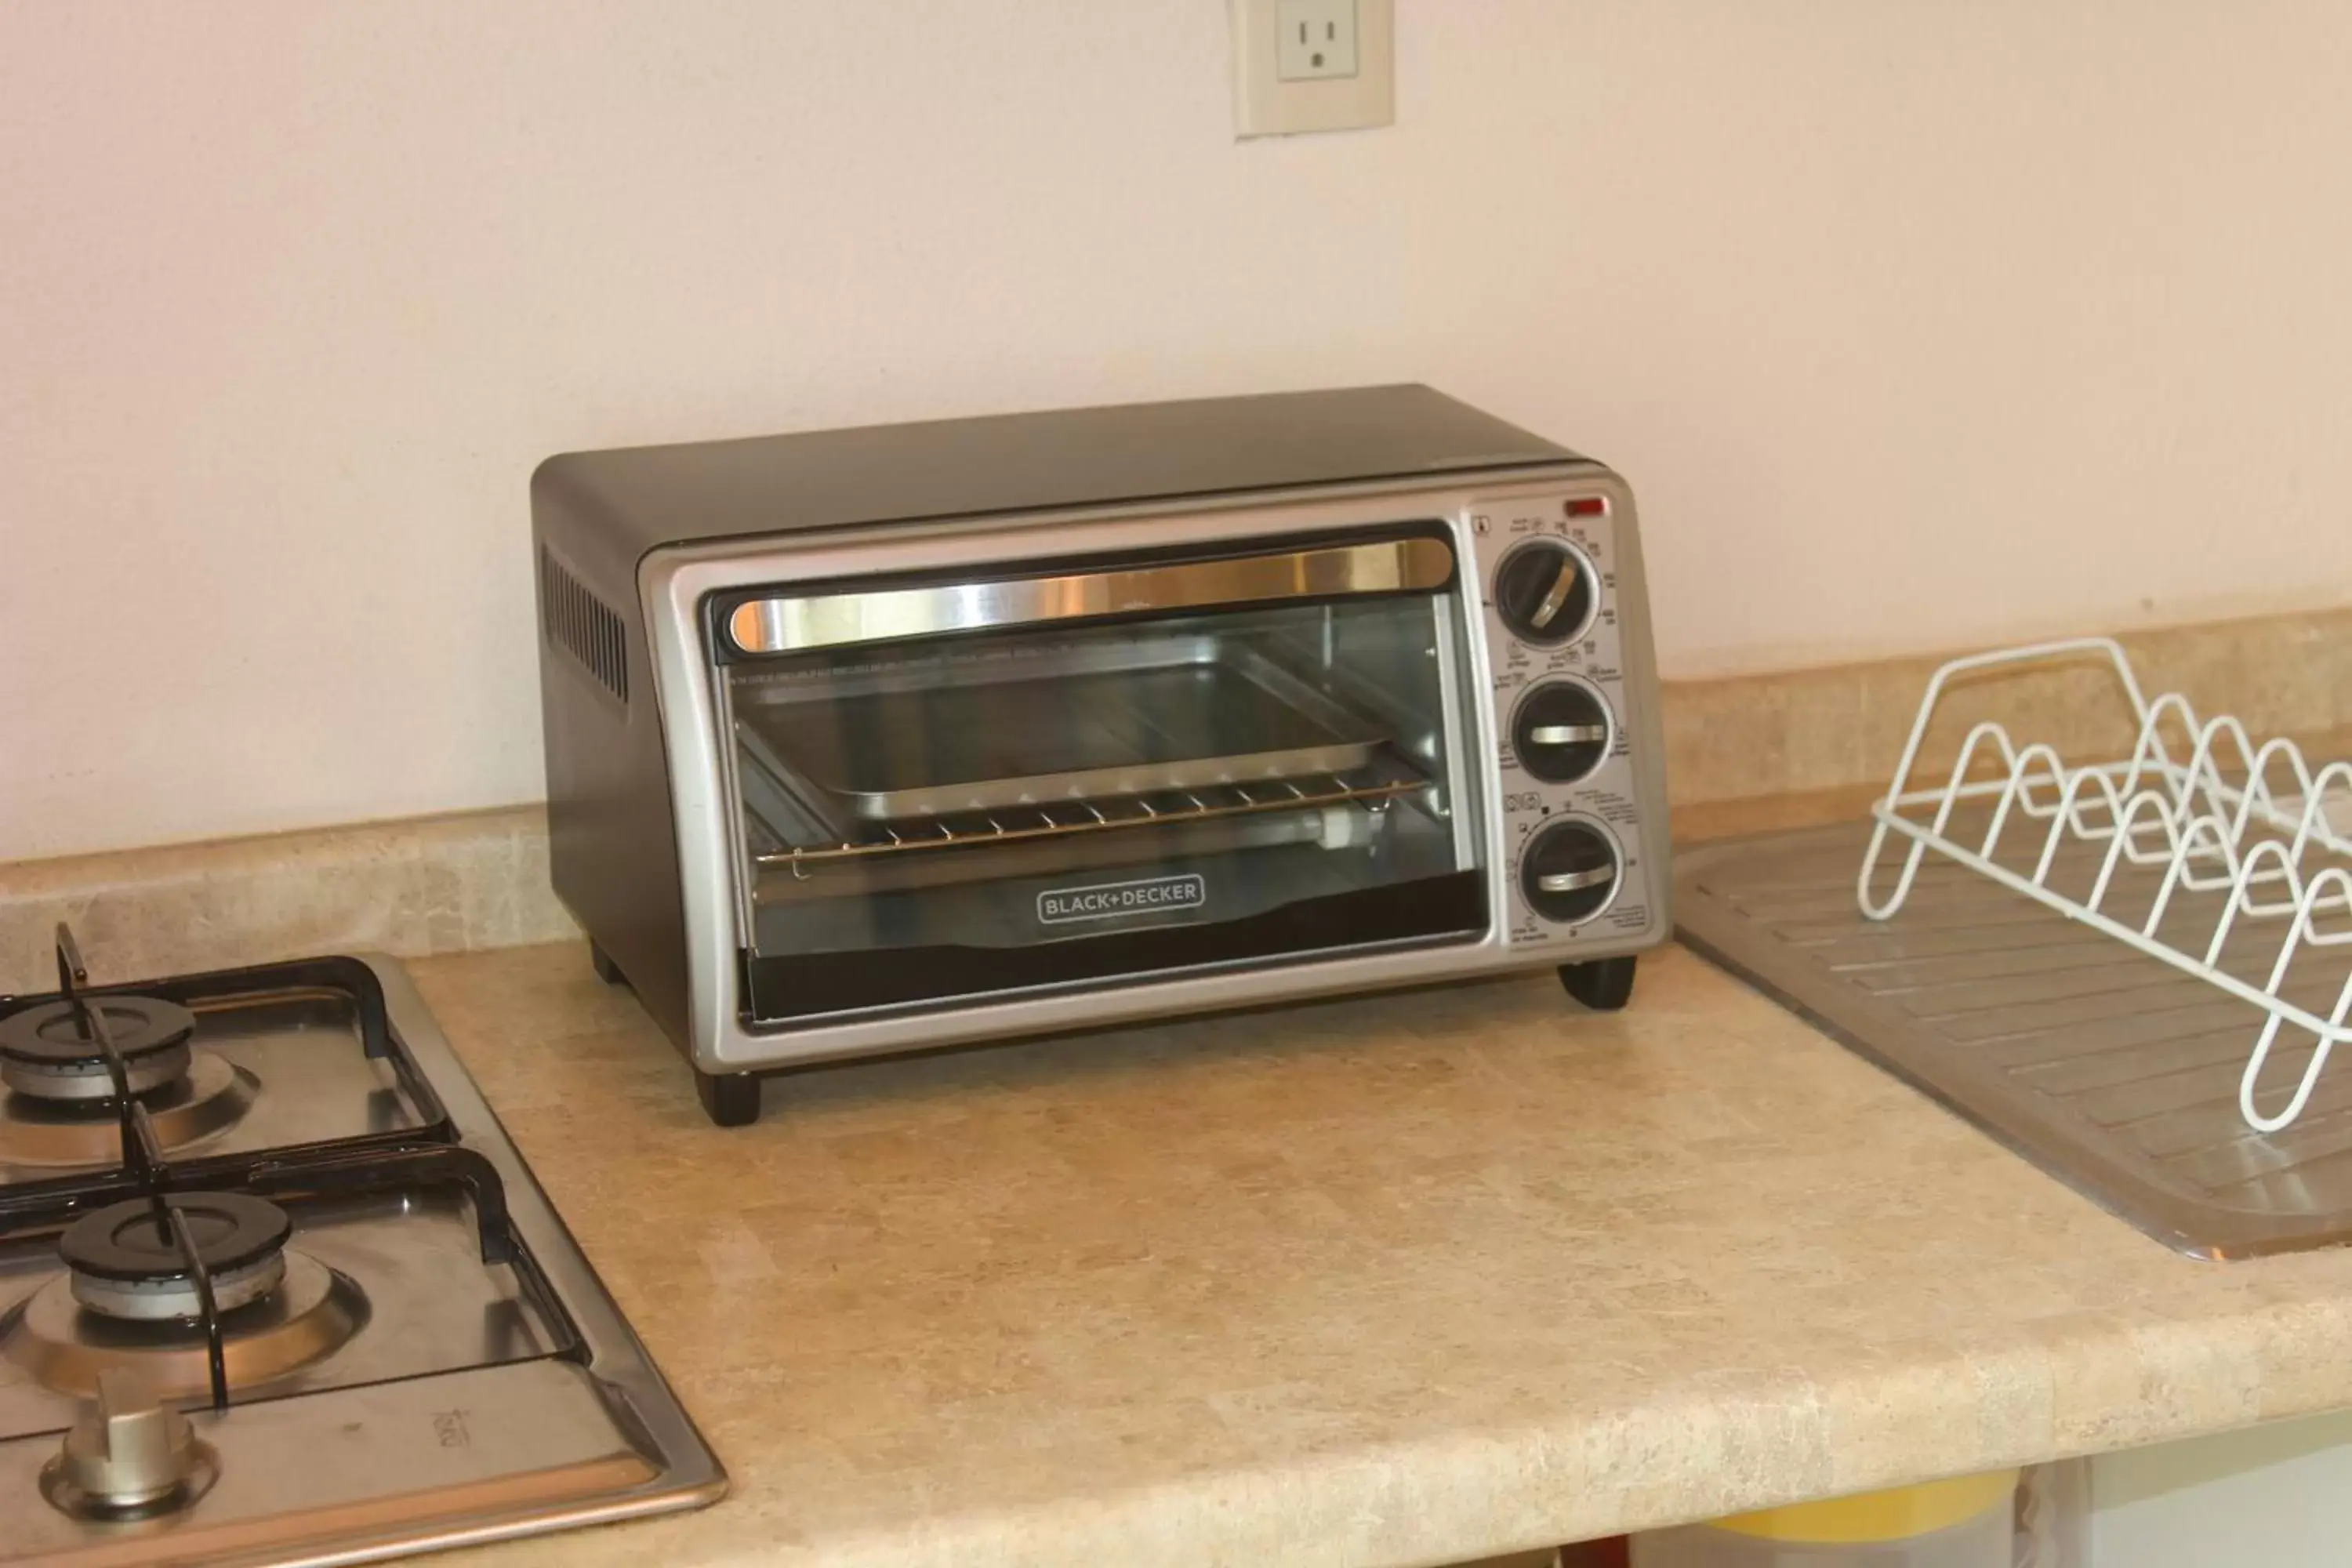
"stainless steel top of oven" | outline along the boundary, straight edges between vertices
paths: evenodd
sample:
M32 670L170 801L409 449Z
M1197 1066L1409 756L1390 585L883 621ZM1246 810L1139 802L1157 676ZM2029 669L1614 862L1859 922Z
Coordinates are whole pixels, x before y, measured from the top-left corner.
M679 1042L706 1074L1632 952L1666 933L1663 790L1655 690L1632 493L1613 472L1420 388L1376 388L555 458L536 479L556 882L611 963L663 1013L662 948L676 944ZM657 816L631 784L633 746L667 775ZM1189 446L1208 481L1181 485L1147 471Z

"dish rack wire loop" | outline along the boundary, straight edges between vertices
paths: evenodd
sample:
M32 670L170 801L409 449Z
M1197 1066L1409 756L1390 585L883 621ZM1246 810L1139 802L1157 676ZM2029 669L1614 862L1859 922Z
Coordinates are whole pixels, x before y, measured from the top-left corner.
M2250 1127L2265 1134L2289 1126L2305 1110L2334 1048L2352 1041L2352 975L2324 1018L2286 995L2303 965L2352 942L2352 761L2315 769L2290 740L2255 742L2232 715L2203 721L2178 692L2147 700L2123 648L2114 639L2084 637L1957 658L1939 668L1927 689L1888 793L1872 807L1876 825L1856 884L1860 911L1877 921L1897 915L1930 851L2259 1009L2263 1016L2239 1087L2240 1111ZM1983 670L2103 658L2112 665L2137 725L2130 758L2072 765L2049 743L2017 744L2002 724L1989 720L1971 727L1944 783L1915 788L1914 774L1937 709L1953 679ZM2314 1047L2285 1105L2272 1113L2259 1109L2255 1091L2285 1028ZM2155 878L2147 914L2131 920L2116 897L2119 874ZM1874 897L1883 854L1894 835L1910 841L1890 893ZM2063 891L2055 875L2064 858L2078 868L2086 848L2097 868L2086 893ZM2233 935L2254 957L2243 978L2221 965ZM1958 823L1963 805L1988 810L1982 830ZM2187 762L2178 760L2172 741L2189 741Z

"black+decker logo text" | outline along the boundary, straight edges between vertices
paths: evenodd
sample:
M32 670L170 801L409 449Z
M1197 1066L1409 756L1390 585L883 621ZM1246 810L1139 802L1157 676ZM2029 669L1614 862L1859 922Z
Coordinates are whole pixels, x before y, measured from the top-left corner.
M1205 902L1205 883L1199 875L1185 875L1045 891L1037 895L1037 919L1044 923L1059 923L1202 908Z

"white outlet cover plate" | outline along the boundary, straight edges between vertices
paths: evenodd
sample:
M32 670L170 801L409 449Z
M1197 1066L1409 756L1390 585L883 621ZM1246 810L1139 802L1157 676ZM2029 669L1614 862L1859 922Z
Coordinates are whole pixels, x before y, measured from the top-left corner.
M1284 81L1353 77L1358 73L1356 0L1278 0L1277 77Z
M1393 0L1353 0L1355 47L1354 73L1285 79L1282 36L1286 12L1344 9L1349 0L1315 0L1302 7L1297 0L1229 0L1233 29L1236 136L1241 138L1384 126L1393 122Z

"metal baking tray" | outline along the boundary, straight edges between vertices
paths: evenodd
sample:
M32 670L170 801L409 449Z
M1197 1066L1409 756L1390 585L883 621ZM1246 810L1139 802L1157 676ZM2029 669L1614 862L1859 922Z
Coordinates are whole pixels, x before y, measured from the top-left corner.
M2047 1172L2168 1245L2200 1258L2235 1258L2352 1241L2352 1061L2324 1075L2304 1117L2278 1133L2254 1132L2240 1115L2237 1089L2262 1017L2257 1010L1963 867L1929 857L1900 913L1881 923L1860 914L1854 891L1871 826L1858 823L1700 846L1676 853L1677 932L1684 942L1978 1124ZM2290 987L2299 1003L2326 1011L2344 982L2352 951L2311 970ZM2153 877L2127 870L2113 901L2138 912L2150 907ZM2221 964L2255 973L2269 958L2252 935L2224 949ZM2299 1077L2311 1047L2282 1042L2270 1066L2288 1084ZM2210 932L2210 913L2179 894L2166 921ZM2056 875L2086 881L2097 866L2060 864Z
M1066 645L981 659L927 659L877 670L743 683L734 694L736 726L743 745L764 769L802 784L856 818L875 822L1349 772L1368 763L1388 735L1379 725L1329 698L1247 643L1206 634Z

